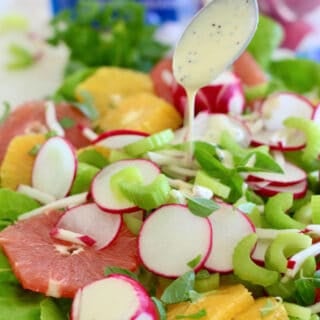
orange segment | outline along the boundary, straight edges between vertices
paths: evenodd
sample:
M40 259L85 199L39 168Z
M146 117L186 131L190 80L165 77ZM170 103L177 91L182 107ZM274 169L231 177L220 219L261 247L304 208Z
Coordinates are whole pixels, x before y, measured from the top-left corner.
M101 118L98 125L104 130L125 129L131 129L149 133L151 134L158 132L167 128L176 129L182 124L182 118L175 108L170 104L161 98L149 93L140 93L126 98L116 107L112 109Z
M216 291L213 291L207 295L204 296L195 302L184 302L170 308L167 314L167 320L174 320L179 315L191 315L196 314L202 310L206 310L206 315L200 319L207 320L228 320L233 319L236 315L249 308L255 301L249 292L243 285L239 284L230 286L224 287ZM251 319L250 317L245 319Z
M149 75L144 73L127 69L114 67L100 67L94 74L77 86L76 91L77 98L81 101L83 100L83 93L87 92L92 96L94 104L99 112L100 116L104 116L108 111L113 109L124 98L136 93L143 92L153 92L153 84Z
M2 164L0 171L1 182L1 186L5 188L9 188L15 190L19 184L24 184L31 185L31 180L33 164L36 156L30 154L31 150L38 145L43 143L45 141L45 137L40 134L29 134L27 135L23 135L17 136L11 140L4 158Z
M243 312L234 318L234 320L246 320L250 319L261 320L289 320L286 310L283 305L283 304L278 301L274 298L268 297L263 297L256 300L254 304L247 310ZM266 310L266 313L261 312L268 306L271 310Z

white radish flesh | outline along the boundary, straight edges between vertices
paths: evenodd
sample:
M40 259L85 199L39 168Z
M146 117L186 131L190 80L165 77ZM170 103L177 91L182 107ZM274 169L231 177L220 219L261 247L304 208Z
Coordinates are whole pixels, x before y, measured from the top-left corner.
M136 167L140 172L142 176L144 185L147 185L153 182L156 177L161 173L159 167L152 162L148 160L140 159L133 159L131 160L122 160L114 163L106 167L99 172L95 177L91 185L91 194L94 201L102 210L112 213L128 213L133 212L139 210L137 206L128 200L124 197L120 199L119 198L113 189L111 185L111 179L113 175L117 173L123 169L130 167Z
M206 259L211 247L212 241L212 231L211 226L207 218L199 217L191 213L187 207L183 205L172 204L163 206L152 213L145 221L140 232L138 245L140 257L145 267L157 274L168 277L178 277L191 269L188 265L189 262L196 260L195 265L191 267L196 270L201 267Z
M131 130L126 130L122 129L124 130L118 130L110 131L103 133L96 138L93 142L95 144L103 146L107 148L113 149L117 149L122 148L127 145L142 139L149 135L147 134L142 132Z
M67 195L71 187L75 177L77 168L77 160L74 147L63 138L59 137L52 137L43 144L38 153L35 160L32 173L32 186L37 189L45 193L50 194L57 199L61 199Z
M205 267L212 271L215 271L224 273L231 272L233 268L232 258L234 249L240 241L241 239L250 234L255 232L255 228L251 221L240 211L236 208L225 203L219 203L220 208L212 213L209 218L212 228L212 247L208 257L205 263Z
M311 103L305 98L296 94L292 93L281 92L271 95L265 100L261 106L261 112L265 127L268 130L277 130L283 128L283 121L289 117L299 117L309 119L311 119L313 111L313 107Z
M61 240L70 242L76 244L84 245L89 247L93 246L96 242L92 237L78 233L70 231L65 229L54 227L50 232L50 234L53 238Z
M306 172L295 165L287 161L282 164L283 173L261 172L250 173L247 177L246 182L260 182L264 181L269 183L270 185L277 186L287 186L295 184L304 181L307 177Z
M71 316L72 320L85 320L92 319L99 320L113 319L148 320L157 320L158 316L156 308L151 299L143 287L133 279L123 275L113 274L104 279L96 281L79 290L75 296L72 306Z
M94 247L98 250L104 248L110 244L117 235L120 229L122 220L121 216L116 214L110 214L103 211L94 203L88 203L70 209L65 212L59 220L56 226L59 229L63 229L84 235L86 235L95 240Z

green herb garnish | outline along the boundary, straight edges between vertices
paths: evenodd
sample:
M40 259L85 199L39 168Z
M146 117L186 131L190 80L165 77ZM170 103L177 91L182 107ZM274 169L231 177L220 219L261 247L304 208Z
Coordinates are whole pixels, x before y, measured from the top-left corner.
M59 122L62 127L62 128L67 129L74 127L75 123L75 120L69 117L63 117Z
M207 313L205 309L202 309L197 312L192 314L186 315L178 315L177 314L176 319L199 319L207 315Z
M206 217L210 216L213 212L219 209L219 205L214 201L210 199L201 198L193 197L188 197L187 200L187 204L190 211L195 215L202 217Z

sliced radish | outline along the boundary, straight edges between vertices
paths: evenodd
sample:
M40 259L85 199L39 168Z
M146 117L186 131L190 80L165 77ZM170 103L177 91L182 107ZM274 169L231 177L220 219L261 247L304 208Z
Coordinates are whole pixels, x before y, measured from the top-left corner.
M138 282L128 276L117 274L113 274L104 279L96 281L80 289L76 294L72 305L71 316L71 320L84 320L93 319L97 320L114 319L149 320L157 320L158 316L157 309L146 291Z
M157 274L167 277L176 277L180 276L191 269L199 269L203 264L207 257L211 247L212 239L212 230L208 219L197 216L191 213L187 207L183 205L172 204L163 206L152 213L145 221L140 232L139 239L139 252L142 262L148 269ZM188 265L191 261L195 261L193 266Z
M118 130L108 131L103 133L96 138L92 143L97 144L108 148L113 149L121 148L129 144L137 141L149 135L147 133L133 130L125 129L121 129L123 130Z
M212 228L212 247L209 255L205 263L205 267L212 271L225 273L230 272L233 270L232 258L234 249L241 239L247 235L255 232L255 227L245 214L236 208L228 204L221 202L219 204L220 208L212 213L209 218Z
M224 131L228 131L241 146L246 147L250 144L251 140L251 134L249 129L243 121L232 116L224 114L210 114L207 112L201 112L194 118L193 129L193 140L205 141L218 144L220 142L220 138ZM187 136L188 128L184 127L175 132L175 136L174 143L178 143L185 142Z
M59 220L56 226L59 229L63 229L87 236L95 240L94 246L97 250L104 248L112 242L120 230L122 219L120 215L110 214L103 211L94 203L88 203L79 206L73 207L64 213Z
M77 168L77 160L75 150L69 142L63 138L55 136L49 139L43 144L38 153L35 160L32 173L32 186L37 189L48 194L50 194L57 199L60 199L67 195L71 187L75 177Z
M251 183L249 184L252 189L256 191L259 195L269 197L273 196L279 193L292 193L294 198L295 199L299 199L305 196L307 192L308 188L307 180L303 180L303 181L293 184L286 186L276 186L268 184L266 186L265 182L259 182Z
M293 185L306 180L307 176L306 172L295 165L287 161L283 161L285 162L281 165L284 173L259 172L251 173L247 176L246 180L248 183L255 182L260 182L264 181L269 183L269 185L276 186L288 186Z
M151 161L142 159L132 159L128 160L121 160L110 165L101 170L94 178L91 185L91 194L94 201L102 210L112 213L128 213L140 210L137 206L123 196L119 196L117 191L111 185L112 176L123 169L130 167L134 167L138 169L141 174L143 182L146 185L151 184L160 173L159 167Z
M283 122L286 118L291 117L299 117L309 119L311 119L313 111L313 107L310 101L309 101L304 97L297 94L292 93L288 92L280 92L269 96L261 105L261 113L264 120L264 124L266 129L271 131L276 130L283 128Z
M252 254L252 259L261 265L264 265L265 259L265 255L268 248L272 241L268 239L258 239L258 240Z
M92 237L64 229L55 227L50 231L50 235L54 238L61 240L66 241L77 244L89 246L89 247L93 246L96 242Z
M320 104L318 104L314 109L312 117L313 121L314 121L319 124L320 124Z
M288 151L295 151L303 149L305 147L306 141L305 135L300 131L290 128L285 127L278 130L273 131L271 130L267 130L263 129L253 134L252 137L251 145L254 146L266 145L270 147L271 150Z

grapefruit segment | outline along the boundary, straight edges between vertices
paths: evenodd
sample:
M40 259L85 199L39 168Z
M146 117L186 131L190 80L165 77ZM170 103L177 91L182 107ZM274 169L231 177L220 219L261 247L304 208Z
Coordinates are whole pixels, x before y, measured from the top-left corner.
M4 123L0 125L0 162L2 161L9 143L16 136L31 133L44 133L49 130L46 125L45 114L45 101L33 101L19 106L12 111ZM89 140L82 135L79 130L79 125L86 127L91 127L90 120L85 117L82 113L71 105L66 103L62 103L56 106L57 119L60 121L63 119L71 119L74 121L74 125L65 129L66 138L77 148L85 146L89 144Z
M92 282L104 278L104 269L108 266L115 266L134 271L138 265L137 242L136 237L132 235L123 224L118 235L114 241L106 248L101 250L97 250L91 247L86 247L55 240L50 235L50 231L56 225L62 214L60 211L52 211L17 223L0 232L0 244L8 258L15 274L23 287L30 290L43 293L49 296L73 298L77 290Z

